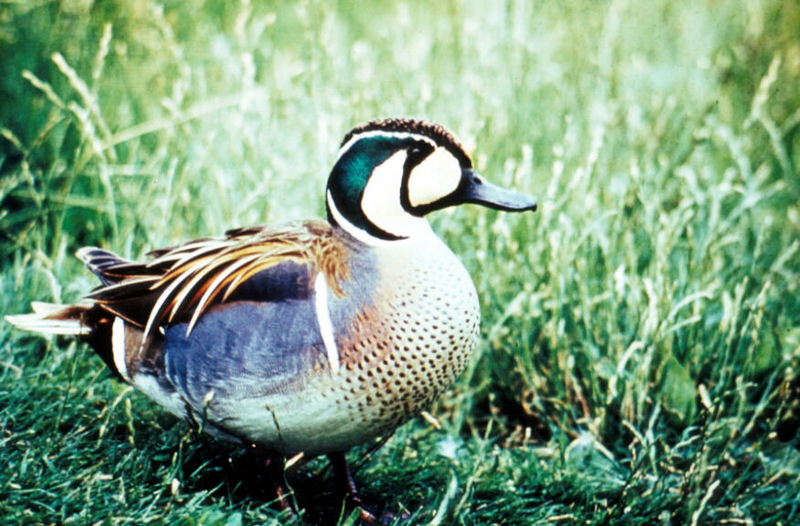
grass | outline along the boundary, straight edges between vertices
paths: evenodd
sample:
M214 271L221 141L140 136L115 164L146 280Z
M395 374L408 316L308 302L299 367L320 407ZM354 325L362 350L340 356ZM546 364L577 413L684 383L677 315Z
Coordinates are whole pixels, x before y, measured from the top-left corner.
M701 2L478 2L341 4L314 1L258 3L71 1L4 2L0 18L0 197L1 313L24 312L30 300L72 301L95 285L71 254L81 245L98 244L132 257L188 238L220 234L227 227L323 216L322 189L341 137L354 124L384 116L418 115L445 124L471 146L478 168L493 180L538 196L540 211L522 217L469 207L438 213L432 223L472 272L481 297L484 319L478 355L452 390L430 410L439 425L420 418L400 429L382 448L350 453L368 500L409 513L413 524L716 524L787 525L800 523L800 176L800 72L799 3L774 0ZM241 459L168 417L142 396L115 382L86 347L63 340L44 341L0 324L0 514L8 524L236 524L293 522L266 501L260 480ZM325 463L313 462L291 476L308 522L354 522L337 508Z

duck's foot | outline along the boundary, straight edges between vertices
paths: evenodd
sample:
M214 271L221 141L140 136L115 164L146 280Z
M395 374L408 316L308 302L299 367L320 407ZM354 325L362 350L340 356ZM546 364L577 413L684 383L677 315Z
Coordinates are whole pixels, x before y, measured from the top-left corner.
M373 525L390 524L399 519L407 519L408 516L385 512L378 513L366 505L360 495L354 480L344 453L332 453L328 455L333 468L337 489L340 493L349 507L355 508L359 510L361 520L366 524Z

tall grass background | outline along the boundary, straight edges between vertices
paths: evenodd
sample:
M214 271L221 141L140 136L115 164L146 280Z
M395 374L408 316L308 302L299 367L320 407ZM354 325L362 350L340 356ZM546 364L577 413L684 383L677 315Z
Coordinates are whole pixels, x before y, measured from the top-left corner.
M0 312L25 312L30 301L74 302L96 284L72 254L80 245L101 245L130 258L196 236L220 235L226 228L323 216L323 186L343 133L362 121L389 116L419 116L447 125L470 147L478 168L495 182L535 195L541 204L536 214L513 215L467 206L434 215L434 227L466 264L477 284L484 318L478 354L455 386L424 417L411 422L375 452L369 446L350 453L367 499L418 524L800 524L800 251L800 3L775 0L507 2L254 2L38 0L0 2ZM305 515L293 518L270 504L262 479L242 462L112 378L84 344L28 336L3 323L0 327L0 514L8 524L227 524L356 521L338 506L325 463L309 463L289 476Z

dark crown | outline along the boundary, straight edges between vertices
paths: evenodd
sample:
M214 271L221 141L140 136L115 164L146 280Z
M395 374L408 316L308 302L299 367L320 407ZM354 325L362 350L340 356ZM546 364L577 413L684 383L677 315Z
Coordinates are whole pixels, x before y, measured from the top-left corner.
M401 118L391 118L382 120L372 121L358 126L347 133L341 144L343 146L355 135L371 131L402 132L423 135L435 141L437 145L444 147L452 153L463 167L471 167L472 163L470 158L459 141L454 135L441 125L420 120Z

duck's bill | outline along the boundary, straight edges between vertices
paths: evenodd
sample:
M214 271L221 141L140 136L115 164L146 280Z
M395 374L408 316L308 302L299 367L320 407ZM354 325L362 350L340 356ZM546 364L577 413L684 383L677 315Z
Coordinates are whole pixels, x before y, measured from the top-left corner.
M479 173L472 169L465 169L462 173L462 181L458 191L458 197L461 202L478 204L503 211L536 211L537 203L532 199L520 193L505 189L486 181Z

